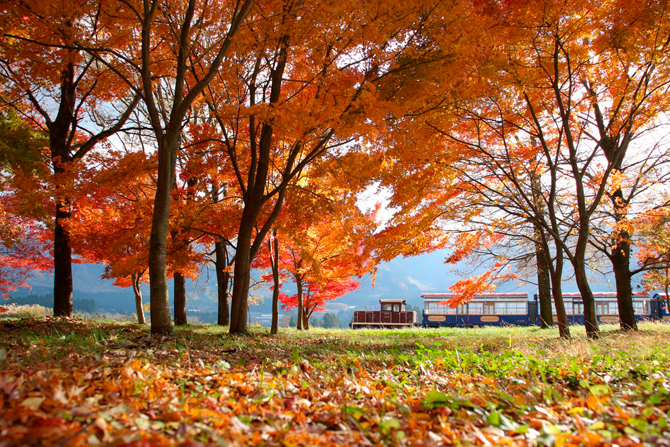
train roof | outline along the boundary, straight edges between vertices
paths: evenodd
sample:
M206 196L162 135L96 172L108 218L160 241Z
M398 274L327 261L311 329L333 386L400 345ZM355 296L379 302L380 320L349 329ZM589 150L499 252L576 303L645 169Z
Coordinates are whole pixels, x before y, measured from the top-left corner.
M617 294L616 292L592 292L594 298L616 298ZM582 293L576 292L571 292L569 293L562 293L563 297L574 298L580 298ZM644 298L648 297L650 294L643 292L632 292L633 297Z
M381 299L379 300L380 304L386 304L391 303L396 304L394 303L406 304L406 300L404 299Z
M528 293L487 293L485 294L480 294L475 296L471 301L492 301L496 300L505 301L528 301ZM446 301L455 298L456 295L452 293L424 293L420 296L426 301Z

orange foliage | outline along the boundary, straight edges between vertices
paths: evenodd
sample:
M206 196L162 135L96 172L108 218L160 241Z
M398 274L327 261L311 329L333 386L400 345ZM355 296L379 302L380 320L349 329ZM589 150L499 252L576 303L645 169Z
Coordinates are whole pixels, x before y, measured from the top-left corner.
M500 269L507 264L501 261L496 263L493 268L477 276L458 281L449 288L455 297L441 304L448 304L451 309L468 302L477 295L483 293L495 291L495 282L502 282L516 278L516 273L502 273Z

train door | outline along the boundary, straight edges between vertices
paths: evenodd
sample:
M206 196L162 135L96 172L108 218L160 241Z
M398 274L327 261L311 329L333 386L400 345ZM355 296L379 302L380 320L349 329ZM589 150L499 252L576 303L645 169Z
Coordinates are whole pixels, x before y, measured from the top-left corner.
M484 302L483 305L483 315L495 315L496 311L495 302Z
M468 313L469 315L468 306L471 304L463 304L465 305L460 305L455 309L456 311L456 325L466 326L469 324L469 320Z
M652 320L661 320L662 318L663 312L662 308L664 303L664 299L663 301L657 293L649 302L650 310L650 316Z

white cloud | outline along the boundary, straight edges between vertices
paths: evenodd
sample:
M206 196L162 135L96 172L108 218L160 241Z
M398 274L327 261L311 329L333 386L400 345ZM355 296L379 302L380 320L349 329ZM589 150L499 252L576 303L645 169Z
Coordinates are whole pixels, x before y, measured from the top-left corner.
M409 276L408 275L407 280L408 282L413 285L420 289L425 290L434 290L434 288L431 284L424 283Z

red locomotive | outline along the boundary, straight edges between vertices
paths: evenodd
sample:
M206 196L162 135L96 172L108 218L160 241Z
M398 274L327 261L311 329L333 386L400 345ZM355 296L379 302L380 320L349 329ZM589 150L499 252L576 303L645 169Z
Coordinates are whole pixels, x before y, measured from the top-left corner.
M352 329L366 327L403 327L412 326L417 324L417 313L414 311L406 311L406 300L398 299L380 299L381 310L366 310L354 312L353 320L350 325Z

